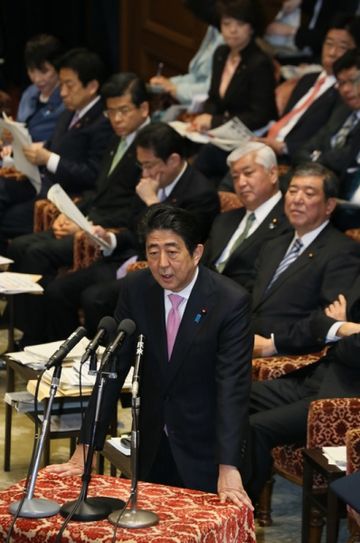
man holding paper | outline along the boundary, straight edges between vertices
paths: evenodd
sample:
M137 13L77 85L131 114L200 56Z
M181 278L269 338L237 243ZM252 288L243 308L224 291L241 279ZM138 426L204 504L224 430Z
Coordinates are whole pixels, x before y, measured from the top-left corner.
M45 145L41 142L33 143L23 148L24 155L31 164L41 167L43 172L40 197L46 196L48 188L58 180L69 195L79 195L85 191L94 189L96 179L98 175L101 161L111 133L110 123L103 117L103 105L100 98L99 89L103 80L104 68L99 56L86 49L74 49L65 54L57 63L60 85L60 93L66 109L59 118L52 139ZM35 189L23 199L22 192L29 189L28 181L14 184L15 188L2 195L3 207L2 217L0 214L0 230L7 239L33 230L33 208Z
M140 170L136 162L135 148L133 141L138 130L149 122L148 114L149 108L145 83L132 73L114 74L102 87L101 94L106 103L106 113L111 123L114 134L104 158L102 167L97 182L97 191L82 200L77 211L83 212L82 218L86 223L85 214L91 222L107 228L127 227L132 200L135 194L135 188L140 176ZM50 230L19 237L10 246L9 253L14 261L14 270L24 272L39 273L43 275L42 284L47 285L56 275L60 266L71 266L73 259L73 236L81 227L61 213L54 222ZM24 342L42 341L44 337L39 338L37 330L42 333L43 320L39 311L40 300L31 300L30 303L37 303L37 319L21 319L21 307L17 312L21 322L16 323L25 333Z

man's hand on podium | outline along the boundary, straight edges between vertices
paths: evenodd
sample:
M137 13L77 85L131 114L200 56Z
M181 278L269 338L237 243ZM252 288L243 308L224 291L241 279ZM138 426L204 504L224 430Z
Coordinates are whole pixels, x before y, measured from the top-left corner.
M84 461L86 458L88 448L87 445L78 444L72 456L68 462L60 464L51 464L44 468L48 473L65 476L82 476L84 469ZM94 456L94 463L95 465L96 456Z

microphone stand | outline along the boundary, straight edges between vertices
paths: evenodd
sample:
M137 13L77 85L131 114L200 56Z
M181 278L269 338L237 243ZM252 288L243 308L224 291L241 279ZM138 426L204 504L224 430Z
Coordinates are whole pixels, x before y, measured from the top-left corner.
M17 512L22 499L12 503L9 507L9 512L13 515L18 514L19 517L34 518L38 518L49 517L57 514L60 510L60 506L57 502L50 500L37 498L33 498L34 490L45 441L51 422L51 415L52 405L59 385L62 367L59 363L55 368L53 374L50 389L50 393L46 411L42 423L40 436L37 441L34 457L33 468L31 472L25 492L26 497L23 501L19 514Z
M147 510L137 509L138 466L139 434L138 425L141 401L138 392L138 378L140 357L138 355L134 369L134 376L132 386L132 398L131 402L132 416L131 447L131 475L130 509L124 511L120 510L114 511L109 515L108 520L113 524L125 528L141 528L153 526L159 522L159 518L157 514ZM144 336L140 335L137 350L137 354L143 354L144 340Z
M71 515L72 520L88 522L105 519L113 510L123 508L125 504L122 500L110 497L87 498L88 489L91 478L92 467L95 450L95 443L103 394L103 390L106 380L110 374L108 368L101 367L95 384L96 390L96 403L94 420L83 473L82 478L82 486L79 497L75 500L65 503L60 510L60 514L64 517ZM116 374L111 373L112 378L116 377Z

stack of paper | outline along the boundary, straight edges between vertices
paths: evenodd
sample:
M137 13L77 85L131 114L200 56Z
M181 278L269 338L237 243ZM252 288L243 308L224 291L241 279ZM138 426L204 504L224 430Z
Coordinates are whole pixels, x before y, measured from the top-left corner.
M43 293L43 288L36 282L41 279L41 275L25 274L21 273L7 272L0 272L0 293L4 294L8 294L33 293L39 294Z
M328 446L329 447L322 447L323 454L327 459L329 463L336 466L343 471L346 471L346 446L336 446L332 447Z

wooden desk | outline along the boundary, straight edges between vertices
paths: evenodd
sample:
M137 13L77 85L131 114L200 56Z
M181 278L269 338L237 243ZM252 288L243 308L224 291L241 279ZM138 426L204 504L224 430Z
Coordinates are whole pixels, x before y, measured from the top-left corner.
M139 508L151 510L159 515L160 521L158 525L149 528L133 530L118 528L116 541L131 543L153 543L162 541L168 543L206 543L256 543L253 514L246 506L239 508L231 504L221 505L216 495L184 489L144 483L139 483L138 504ZM64 519L59 515L43 519L18 519L11 539L12 543L29 543L35 541L53 541ZM81 482L79 477L58 477L46 475L40 471L36 486L35 496L55 500L62 504L78 497ZM85 541L97 543L111 543L113 535L113 526L106 520L88 523L80 522L71 522L65 531L63 539L67 543L81 543ZM130 489L130 482L106 476L94 475L90 484L89 496L110 496L127 500ZM12 519L8 512L8 505L21 497L21 482L0 493L0 541L5 536Z
M9 358L5 356L4 360L6 363L6 392L15 392L15 377L17 375L26 381L32 380L36 380L40 372ZM4 471L10 471L11 461L11 437L12 423L13 407L6 403L5 406L5 429L4 452ZM45 441L44 454L44 462L46 466L50 461L50 440L60 438L71 438L70 455L75 448L76 440L78 433L78 429L74 430L68 430L50 431ZM32 421L36 421L34 412L24 412L23 414L28 416ZM79 397L70 398L65 397L61 400L71 401L71 399L78 402ZM79 412L78 408L72 411L68 409L67 413L75 412ZM42 402L46 410L46 399ZM54 408L52 414L57 414Z
M15 389L15 374L19 375L23 380L27 381L32 379L36 379L39 373L35 370L17 362L16 362L5 356L4 360L6 363L6 386L5 388L6 392L13 392ZM4 471L10 471L11 443L12 415L13 407L6 403L5 406L5 427L4 462Z
M302 543L309 543L310 531L310 521L311 507L316 507L319 511L323 513L326 521L326 543L336 543L337 539L339 523L339 518L341 512L338 499L329 486L331 482L347 474L335 465L329 464L321 449L304 449L303 492L302 525ZM322 492L313 492L313 479L316 474L322 475L326 482L326 489ZM346 511L342 507L343 513Z

